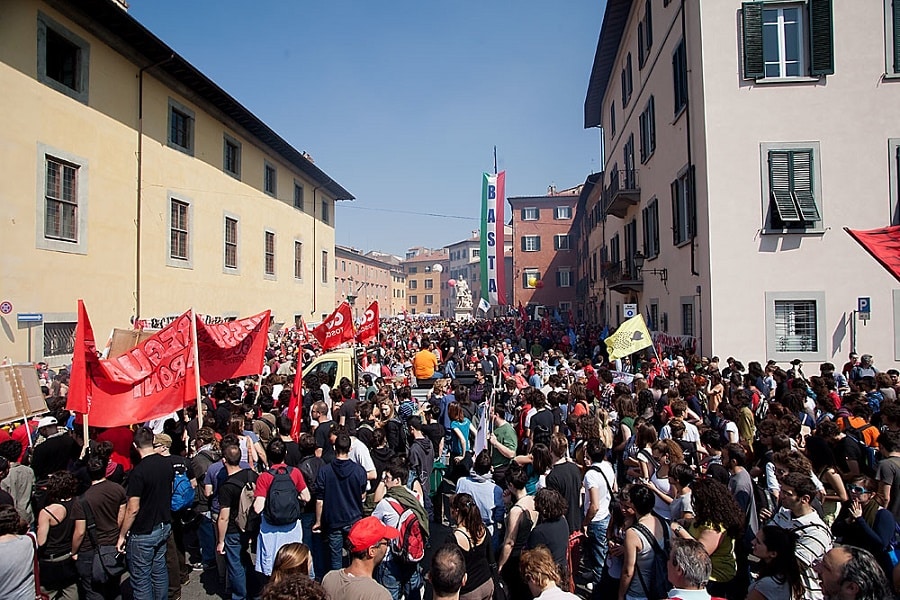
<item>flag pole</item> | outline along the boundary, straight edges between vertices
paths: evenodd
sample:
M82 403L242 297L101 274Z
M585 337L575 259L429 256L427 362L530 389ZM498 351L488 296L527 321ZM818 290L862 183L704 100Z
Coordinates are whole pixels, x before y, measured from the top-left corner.
M197 321L195 309L191 308L191 325L192 337L194 370L195 380L195 388L198 416L198 428L203 428L203 412L200 385L200 374L199 351L198 344Z
M87 414L83 414L83 421L82 425L83 429L83 436L84 444L82 448L81 457L79 457L83 459L87 452L89 448L89 419Z

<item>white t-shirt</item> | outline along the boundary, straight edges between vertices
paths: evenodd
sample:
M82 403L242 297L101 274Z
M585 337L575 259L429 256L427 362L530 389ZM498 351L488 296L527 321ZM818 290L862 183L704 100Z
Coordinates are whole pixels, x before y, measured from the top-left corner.
M681 440L687 442L700 443L700 436L698 428L692 423L684 421L685 430ZM668 423L660 429L659 435L659 439L668 439L672 438L670 425Z
M351 447L349 453L349 459L357 463L364 468L365 471L375 471L376 469L369 450L367 446L357 438L355 436L351 436Z
M586 515L591 503L591 495L590 490L595 488L599 490L599 508L597 512L593 517L591 522L599 522L606 518L610 515L609 507L611 498L608 492L615 487L615 474L611 465L607 460L602 462L593 464L585 473L583 480L583 499L582 504ZM597 472L596 468L599 468L601 472Z

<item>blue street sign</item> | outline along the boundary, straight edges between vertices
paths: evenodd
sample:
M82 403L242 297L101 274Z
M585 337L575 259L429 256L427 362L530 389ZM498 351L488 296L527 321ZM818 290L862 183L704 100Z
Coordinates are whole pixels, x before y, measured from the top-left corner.
M867 313L871 312L871 302L869 297L858 297L858 312Z
M17 321L21 323L41 323L43 320L43 313L17 313Z

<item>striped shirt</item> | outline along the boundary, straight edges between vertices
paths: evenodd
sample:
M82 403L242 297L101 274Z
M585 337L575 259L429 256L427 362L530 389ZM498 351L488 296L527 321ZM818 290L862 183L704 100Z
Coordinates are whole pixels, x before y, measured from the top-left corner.
M833 538L830 530L815 511L800 517L794 517L789 510L782 508L773 518L769 524L795 532L798 537L796 548L796 555L803 567L802 576L804 585L806 589L806 598L813 600L822 600L824 596L821 587L821 582L813 567L814 562L823 558L833 545Z

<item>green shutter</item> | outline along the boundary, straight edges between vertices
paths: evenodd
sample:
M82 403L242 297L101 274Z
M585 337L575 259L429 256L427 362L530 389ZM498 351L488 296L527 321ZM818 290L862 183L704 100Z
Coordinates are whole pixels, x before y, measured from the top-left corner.
M561 272L557 271L556 274L556 286L558 287L562 287L561 280Z
M526 251L526 236L523 236L521 239L521 249L523 252Z
M795 151L791 153L792 163L792 191L798 207L801 220L806 221L820 221L820 215L813 192L812 151Z
M688 190L686 199L688 216L688 237L692 239L694 238L697 232L696 220L697 212L696 204L695 177L695 167L691 165L688 176Z
M810 56L810 75L817 76L834 74L834 49L832 0L809 0L809 34Z
M652 9L651 0L646 0L645 5L645 30L646 46L648 50L652 47L653 40L652 29Z
M763 78L765 74L763 52L763 26L762 22L763 2L744 2L742 6L743 61L743 75L745 79Z
M787 151L770 151L769 156L769 167L770 191L774 207L781 222L800 222L801 218L791 194L791 153Z
M640 22L638 26L638 42L639 64L639 68L643 68L645 61L644 33L644 23Z
M523 209L521 209L521 220L524 221L526 220L526 211L523 207Z
M893 0L892 4L893 40L893 69L894 73L900 73L900 0Z
M656 140L655 135L655 103L654 98L652 95L649 100L648 124L649 130L650 147L649 151L651 152L655 151Z
M540 236L536 236L536 251L540 251L541 249L541 238Z

